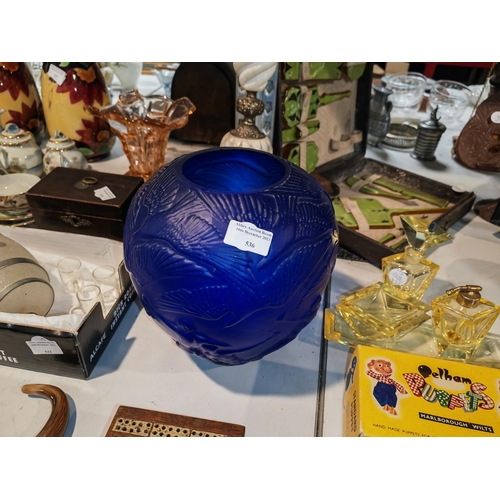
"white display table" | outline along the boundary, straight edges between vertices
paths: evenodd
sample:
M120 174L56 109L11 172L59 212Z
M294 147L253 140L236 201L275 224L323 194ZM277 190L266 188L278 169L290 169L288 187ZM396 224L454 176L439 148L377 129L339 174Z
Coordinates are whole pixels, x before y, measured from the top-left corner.
M321 373L320 355L322 342L322 308L313 321L288 345L259 361L236 367L219 366L185 353L152 321L136 298L88 381L79 380L0 366L0 436L35 436L50 414L50 403L44 399L29 397L20 392L23 384L43 383L56 385L68 395L72 414L65 436L104 436L119 405L124 405L239 424L246 427L246 436L314 436L316 432L328 436L341 436L343 380L348 348L326 341L326 373ZM429 252L429 258L441 266L439 274L425 297L441 295L446 289L459 284L480 284L484 289L484 296L500 304L500 289L498 285L500 273L499 228L482 220L471 212L449 230L454 240ZM457 164L450 156L452 137L461 129L450 128L441 139L436 162L425 164L411 158L409 154L369 148L366 156L476 193L479 199L500 197L499 174L473 172ZM337 303L339 296L354 289L381 280L381 271L372 264L339 260L332 275L331 304ZM129 166L118 140L109 158L93 165L96 170L125 174ZM171 141L167 160L205 146ZM145 94L157 88L157 82L151 77L142 79L140 91ZM324 406L318 396L319 374L325 379Z
M483 287L482 295L490 301L500 304L500 228L484 220L471 211L467 215L448 230L453 239L445 244L430 249L427 254L428 258L440 266L439 272L422 299L428 303L434 298L445 294L447 290L456 286L468 284L476 284ZM451 155L453 136L457 136L470 116L472 109L468 108L459 122L449 126L441 139L436 152L436 162L423 162L413 159L408 153L369 147L365 156L452 186L459 186L476 194L476 203L480 199L500 198L500 173L483 172L473 171L462 166L453 159ZM327 368L325 378L324 424L323 436L342 436L342 402L344 382L344 374L349 348L329 341ZM332 284L331 305L337 304L341 295L347 294L360 287L369 285L382 280L382 271L376 267L366 263L343 261L337 265L332 275ZM500 318L489 331L500 334ZM417 118L428 119L427 114L419 113Z
M71 415L66 436L104 436L118 407L123 405L238 424L246 427L246 436L313 436L315 427L319 356L322 333L321 308L315 320L304 329L293 342L262 360L237 367L219 366L186 353L176 346L169 336L145 313L137 298L126 314L90 378L85 381L0 366L0 436L35 436L47 420L52 407L46 399L29 397L20 392L23 384L38 383L52 384L63 390L70 397ZM118 140L110 156L103 161L92 164L92 169L123 174L128 170L128 162ZM170 141L167 161L188 152L208 146ZM157 87L156 80L146 77L141 80L140 92L146 94Z

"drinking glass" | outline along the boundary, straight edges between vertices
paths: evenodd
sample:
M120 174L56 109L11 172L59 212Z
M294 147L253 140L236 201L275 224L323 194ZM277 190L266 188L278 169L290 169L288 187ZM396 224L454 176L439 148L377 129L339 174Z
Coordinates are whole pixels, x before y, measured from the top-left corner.
M103 300L100 288L96 285L87 285L82 288L78 290L76 294L80 307L84 314L87 314L92 308L96 302L100 301L103 306Z
M106 304L114 303L119 296L120 289L117 269L110 265L98 266L93 272L92 275L95 283L100 287L105 305Z
M81 276L81 262L78 258L72 257L65 257L58 262L57 267L63 286L65 290L71 293L76 293L79 288L81 288L82 283Z

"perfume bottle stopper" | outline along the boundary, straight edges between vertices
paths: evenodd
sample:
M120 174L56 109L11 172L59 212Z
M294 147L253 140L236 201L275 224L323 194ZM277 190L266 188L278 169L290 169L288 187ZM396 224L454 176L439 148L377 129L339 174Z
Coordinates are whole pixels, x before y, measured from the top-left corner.
M458 292L456 299L457 303L461 306L468 308L476 308L480 302L481 298L481 294L479 293L482 289L482 286L470 285L461 286L457 287L446 291L447 295L451 296Z

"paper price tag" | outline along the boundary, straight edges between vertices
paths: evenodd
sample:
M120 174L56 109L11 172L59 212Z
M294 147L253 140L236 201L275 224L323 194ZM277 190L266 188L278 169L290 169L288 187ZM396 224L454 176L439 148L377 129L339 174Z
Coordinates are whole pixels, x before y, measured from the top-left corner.
M408 281L408 277L405 271L402 270L398 268L395 268L390 270L389 275L390 281L394 284L399 286L404 285Z
M496 124L499 124L500 122L500 112L498 111L496 111L491 114L491 121Z
M109 187L105 186L94 191L96 197L97 197L104 201L116 198L116 197Z
M32 337L31 341L26 341L26 343L31 350L33 354L37 355L58 354L63 354L63 352L55 341L50 341L44 338L45 337L36 336Z
M253 224L248 222L242 222L231 220L230 222L224 238L224 243L235 247L243 251L249 251L267 257L273 236L273 233L259 228Z
M49 68L48 74L58 85L62 85L66 79L67 75L65 71L51 64Z

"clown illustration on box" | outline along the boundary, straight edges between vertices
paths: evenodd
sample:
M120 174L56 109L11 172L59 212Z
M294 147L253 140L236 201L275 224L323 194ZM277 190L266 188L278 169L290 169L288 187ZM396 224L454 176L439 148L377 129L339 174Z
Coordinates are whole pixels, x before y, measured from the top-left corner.
M373 393L374 396L377 401L384 410L393 415L397 415L396 408L398 398L396 392L403 394L407 394L407 392L403 386L392 379L391 376L393 372L390 362L382 359L373 359L368 363L367 368L368 368L367 375L377 380L378 381L374 388Z

